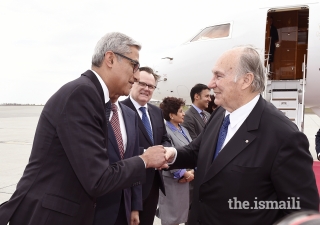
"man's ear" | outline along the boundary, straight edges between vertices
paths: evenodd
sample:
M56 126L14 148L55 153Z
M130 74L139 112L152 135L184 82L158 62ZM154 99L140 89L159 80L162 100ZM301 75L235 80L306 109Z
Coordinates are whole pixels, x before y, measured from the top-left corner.
M252 83L253 83L254 77L253 73L246 73L243 77L243 82L242 89L248 89L246 88L251 87Z
M104 62L103 60L104 64L105 64L109 67L111 67L109 68L113 67L115 56L113 52L111 51L107 51L105 54L104 58Z

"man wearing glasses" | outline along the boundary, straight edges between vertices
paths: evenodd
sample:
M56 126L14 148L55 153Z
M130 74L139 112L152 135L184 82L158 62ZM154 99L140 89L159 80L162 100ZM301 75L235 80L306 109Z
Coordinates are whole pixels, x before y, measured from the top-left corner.
M107 33L97 44L92 57L92 67L76 79L62 86L46 103L40 116L29 161L22 177L18 183L16 190L8 202L4 203L0 206L0 225L8 224L9 220L11 225L54 224L68 225L92 225L95 211L97 198L111 192L132 187L135 183L145 181L145 168L160 168L165 162L165 150L161 145L150 148L142 155L121 160L111 164L108 139L109 134L108 127L109 119L112 114L110 105L121 95L128 95L132 86L139 78L139 56L140 44L122 33ZM134 126L134 120L125 125Z
M121 102L138 113L140 119L138 120L139 130L139 135L140 155L144 152L148 152L148 147L156 145L171 146L171 143L167 136L167 133L165 128L163 115L161 110L157 107L149 103L148 103L151 99L159 77L150 67L140 67L140 80L134 84L131 90L129 99L128 98ZM159 195L159 189L165 194L164 184L161 172L162 171L156 170L152 169L147 169L146 176L146 181L142 186L143 208L139 215L140 219L140 225L152 225L156 211Z

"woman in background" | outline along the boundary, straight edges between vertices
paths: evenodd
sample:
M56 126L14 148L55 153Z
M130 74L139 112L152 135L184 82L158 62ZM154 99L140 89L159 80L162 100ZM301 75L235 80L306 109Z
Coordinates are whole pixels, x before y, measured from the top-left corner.
M159 195L159 216L162 225L177 225L186 222L188 218L189 202L189 182L194 179L194 170L179 169L177 170L163 171L163 177L166 193L166 197L160 190ZM183 110L185 103L181 98L170 97L166 97L160 105L163 112L164 118L166 121L166 129L173 146L176 147L187 145L192 140L186 128L179 125L183 122L185 114Z

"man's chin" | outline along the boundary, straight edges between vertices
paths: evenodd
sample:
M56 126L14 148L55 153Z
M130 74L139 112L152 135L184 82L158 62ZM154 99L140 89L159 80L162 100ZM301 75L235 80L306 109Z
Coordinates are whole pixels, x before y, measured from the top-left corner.
M145 103L143 105L149 102L148 98L139 98L139 100L141 103Z

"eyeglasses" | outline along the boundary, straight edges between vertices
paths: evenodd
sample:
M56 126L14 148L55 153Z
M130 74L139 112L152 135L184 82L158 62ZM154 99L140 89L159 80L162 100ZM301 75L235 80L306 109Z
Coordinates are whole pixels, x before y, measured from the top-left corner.
M148 84L147 84L143 82L138 81L138 83L141 87L145 88L146 86L150 89L148 90L153 90L157 87L156 86Z
M115 54L126 59L130 61L133 66L133 73L137 72L137 70L138 70L140 66L139 62L128 57L116 52L113 53Z

